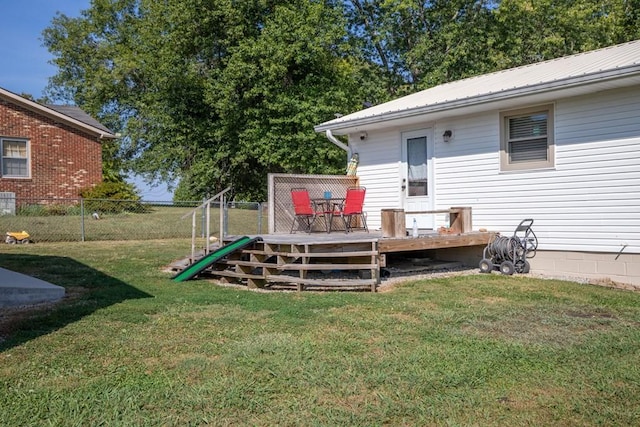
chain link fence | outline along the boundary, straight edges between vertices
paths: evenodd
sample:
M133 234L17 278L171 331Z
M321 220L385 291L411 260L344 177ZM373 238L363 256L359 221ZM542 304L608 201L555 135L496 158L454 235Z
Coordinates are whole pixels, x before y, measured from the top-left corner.
M192 238L192 216L188 214L198 207L203 201L165 202L154 202L127 200L101 199L27 199L4 197L0 192L0 233L7 233L4 239L11 235L19 243L26 238L34 242L60 242L114 240L136 240L186 238ZM250 235L261 234L267 230L267 204L259 202L229 202L224 205L225 229L222 235ZM212 235L220 236L220 203L212 203L209 218L209 229ZM207 229L207 216L204 208L197 208L196 235L204 237Z

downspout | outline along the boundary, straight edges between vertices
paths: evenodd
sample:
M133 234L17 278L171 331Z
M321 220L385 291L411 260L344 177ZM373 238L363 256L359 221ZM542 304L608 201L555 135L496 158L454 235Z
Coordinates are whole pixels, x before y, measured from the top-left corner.
M351 154L351 149L350 147L339 140L333 135L330 129L326 129L326 137L333 143L340 148L347 152L347 160L348 162L351 157L352 153Z

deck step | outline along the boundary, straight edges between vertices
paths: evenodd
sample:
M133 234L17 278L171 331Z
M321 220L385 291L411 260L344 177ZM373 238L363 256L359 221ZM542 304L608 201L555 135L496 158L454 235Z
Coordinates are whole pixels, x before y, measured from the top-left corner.
M230 270L205 270L208 275L218 276L231 277L243 279L264 279L264 276L260 275L256 275L238 272Z
M268 281L300 284L312 286L343 287L356 287L375 286L378 282L374 279L350 279L346 280L326 279L318 279L302 278L285 275L269 275L265 277Z
M239 260L229 259L224 259L217 262L216 264L221 265L221 264L226 265L233 265L253 267L257 268L260 267L275 267L278 265L274 263L269 263Z
M279 270L362 270L377 269L379 264L344 264L277 264L273 264L269 267L277 268Z
M348 252L350 251L332 252L269 252L261 250L253 250L244 250L243 253L248 254L260 255L292 257L296 258L300 257L321 258L330 258L368 256L375 256L379 254L378 251L356 251Z

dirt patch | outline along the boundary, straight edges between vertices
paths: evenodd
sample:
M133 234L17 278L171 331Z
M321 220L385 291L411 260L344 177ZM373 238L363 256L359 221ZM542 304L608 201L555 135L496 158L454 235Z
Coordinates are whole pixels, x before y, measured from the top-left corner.
M570 317L588 319L616 319L616 316L610 313L606 312L585 312L579 311L571 310L564 313Z
M378 292L389 292L396 288L399 285L408 281L425 280L452 277L470 275L481 274L477 268L470 269L470 268L458 265L439 269L432 269L428 271L420 271L398 272L390 277L383 279L378 288Z

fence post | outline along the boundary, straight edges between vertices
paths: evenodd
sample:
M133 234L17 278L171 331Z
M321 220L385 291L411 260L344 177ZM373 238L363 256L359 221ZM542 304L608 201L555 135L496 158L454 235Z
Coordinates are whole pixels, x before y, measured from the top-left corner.
M262 213L262 209L263 207L261 202L258 202L258 227L257 234L262 234L262 220L263 222Z
M84 202L84 198L80 197L80 207L81 227L81 241L85 243L85 223Z

